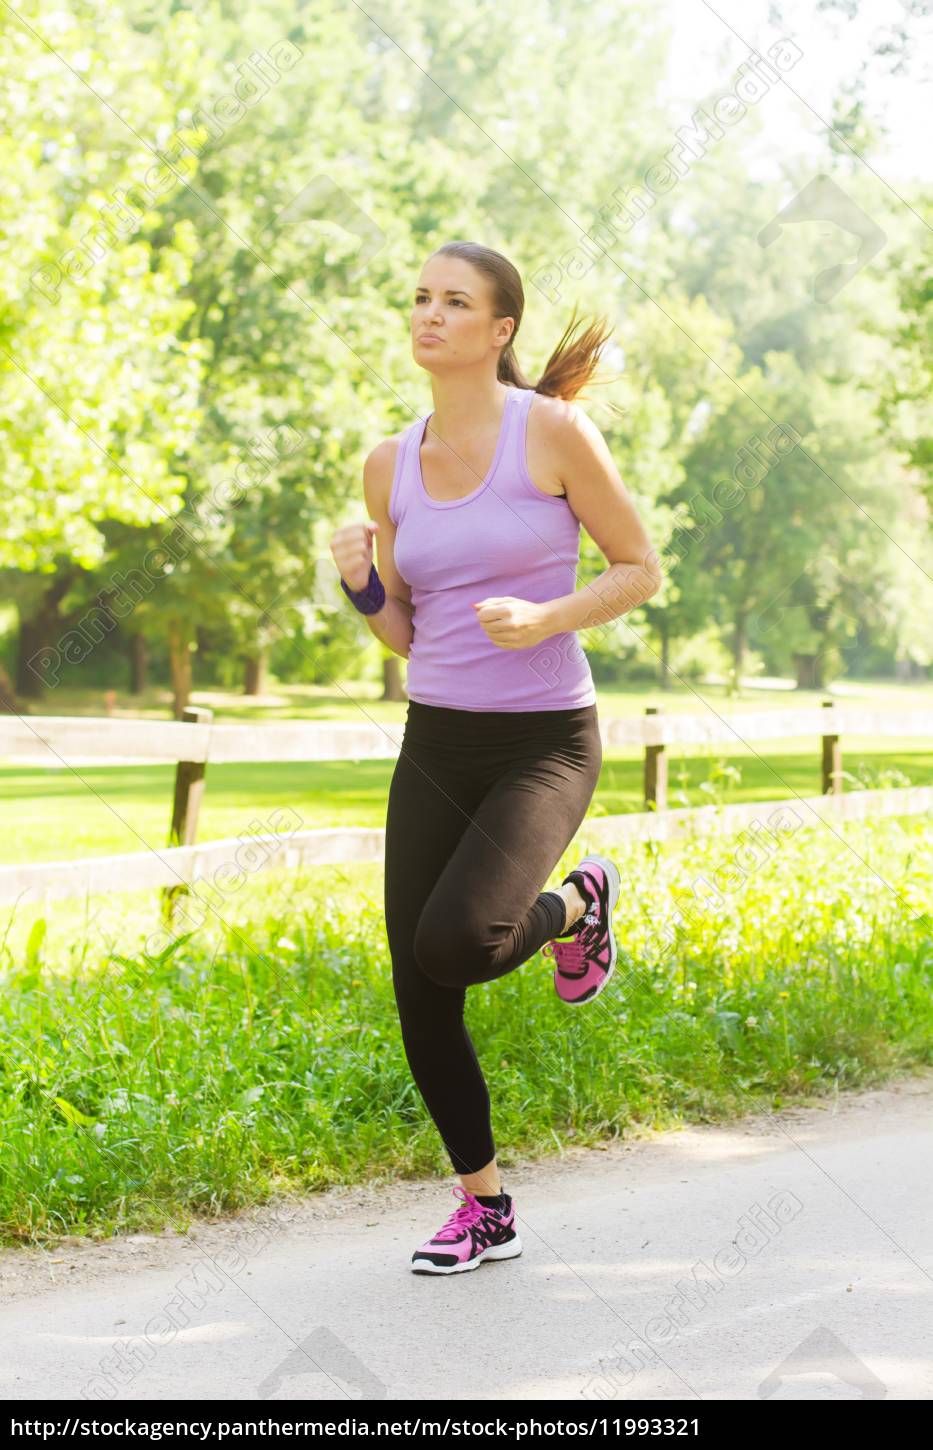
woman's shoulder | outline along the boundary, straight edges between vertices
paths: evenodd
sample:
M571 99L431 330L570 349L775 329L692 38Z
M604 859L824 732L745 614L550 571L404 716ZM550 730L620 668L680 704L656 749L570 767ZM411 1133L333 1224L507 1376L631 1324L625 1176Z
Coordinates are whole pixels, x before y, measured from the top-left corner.
M364 492L370 512L387 513L402 434L398 434L380 440L369 453L364 461L363 472L363 482Z
M399 433L382 439L371 449L364 462L364 476L368 476L377 481L387 475L391 478L403 434Z
M417 418L397 432L382 439L375 445L365 459L364 468L375 478L388 474L390 481L399 451L407 438L421 422L421 418Z
M529 405L534 409L536 423L556 438L565 435L576 427L580 427L586 415L578 402L551 395L535 393L533 402Z
M380 504L380 511L388 516L392 499L394 486L398 475L401 456L405 442L420 420L381 440L371 449L364 462L363 474L364 490L372 512L373 504Z
M424 419L420 416L415 416L412 421L394 433L383 438L372 448L365 461L365 465L374 475L387 474L391 478L400 451L409 437L422 426Z
M604 454L606 445L601 431L578 401L539 394L531 405L535 443L536 448L551 461L561 476L566 471L573 473L596 452Z

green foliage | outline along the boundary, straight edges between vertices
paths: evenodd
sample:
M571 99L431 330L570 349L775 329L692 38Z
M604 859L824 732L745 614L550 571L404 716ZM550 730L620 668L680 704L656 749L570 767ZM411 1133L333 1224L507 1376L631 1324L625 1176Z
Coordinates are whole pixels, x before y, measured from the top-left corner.
M99 221L99 210L117 186L132 184L140 175L139 143L109 115L98 97L78 84L59 56L44 49L7 6L0 18L0 240L0 370L5 402L0 444L0 508L5 522L0 540L0 567L43 572L63 557L94 569L105 561L104 519L140 528L177 510L185 483L177 458L191 443L201 419L198 394L205 354L200 342L180 336L194 305L185 295L198 242L191 225L173 225L156 250L150 240L151 215L121 246L96 246L98 261L78 245ZM145 45L118 10L108 12L106 69L113 92L124 98L132 119L137 105L147 108L146 124L155 130L168 113L148 108L159 103L160 52ZM26 23L50 31L50 44L86 69L93 17L90 9L48 11L33 3L19 9Z
M684 122L661 102L669 39L663 14L643 3L612 9L588 0L566 13L528 1L463 17L425 2L387 5L379 23L333 0L297 8L282 0L234 10L213 0L182 8L163 0L109 7L105 56L95 8L81 0L52 13L30 0L19 13L53 48L48 51L9 10L0 15L4 190L0 200L0 361L5 391L0 569L25 621L43 608L49 572L75 571L57 608L62 627L106 601L118 617L112 640L145 633L182 700L199 629L226 637L230 682L248 657L270 656L296 680L338 673L351 629L327 544L338 524L364 515L360 468L369 449L424 410L428 379L412 362L407 337L411 285L431 248L454 236L483 238L512 258L525 279L526 312L516 350L527 374L537 375L575 307L614 322L605 377L581 399L603 432L667 573L658 595L585 641L606 680L675 668L710 627L739 675L747 659L786 673L800 656L820 657L827 677L865 663L929 662L931 543L922 492L929 489L929 244L903 206L854 172L843 186L887 234L886 265L865 267L826 308L813 304L807 281L826 256L825 227L789 227L779 246L761 247L757 233L809 174L792 156L779 185L752 180L744 159L765 121L751 113L634 226L622 230L614 197L642 180ZM728 493L740 449L776 421L793 426L801 443L704 533L695 516ZM133 227L110 227L116 199L146 189ZM606 568L600 548L584 534L579 583ZM621 230L599 232L606 254L585 264L578 238L600 224ZM136 576L147 586L127 600L121 581Z

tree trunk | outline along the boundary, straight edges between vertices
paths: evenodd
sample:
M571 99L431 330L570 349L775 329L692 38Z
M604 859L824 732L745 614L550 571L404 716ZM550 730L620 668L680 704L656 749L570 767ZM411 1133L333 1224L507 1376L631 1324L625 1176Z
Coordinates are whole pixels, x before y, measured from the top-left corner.
M794 659L797 687L801 689L820 689L824 688L823 665L822 655L812 654L794 653Z
M0 663L0 713L6 713L19 714L13 683L4 667Z
M265 648L261 648L252 655L245 658L244 681L243 693L247 695L259 695L265 692L267 655Z
M47 687L53 687L59 682L59 670L62 662L56 647L67 624L59 614L59 605L72 583L74 570L63 569L56 576L43 596L31 617L20 621L15 687L15 693L25 698L40 699Z
M408 697L401 680L400 663L400 657L393 653L383 657L383 678L384 690L382 698L388 700L404 702Z
M740 689L746 646L746 618L744 613L740 613L735 620L732 651L733 657L733 677L731 685L731 693L738 693Z
M141 634L137 634L132 637L130 651L130 672L131 676L130 691L132 695L139 695L145 692L148 681L148 643L145 636Z
M169 658L173 696L174 717L178 720L182 720L184 710L189 702L191 686L191 641L180 620L174 619L170 621L168 633L169 643Z
M662 621L660 631L661 655L659 677L659 685L661 689L667 690L671 688L669 667L670 659L670 632Z

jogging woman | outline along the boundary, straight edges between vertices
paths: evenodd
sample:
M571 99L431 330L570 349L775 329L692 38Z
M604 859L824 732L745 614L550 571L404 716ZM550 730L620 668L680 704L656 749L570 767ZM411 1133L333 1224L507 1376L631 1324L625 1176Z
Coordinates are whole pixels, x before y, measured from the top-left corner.
M650 544L599 430L571 400L590 379L607 336L596 323L572 345L567 330L536 386L524 379L513 350L525 303L520 276L505 257L477 243L455 242L441 246L425 263L414 298L410 327L414 359L431 375L434 411L376 446L363 465L367 521L338 529L330 544L344 591L382 642L409 661L407 722L388 797L385 839L385 917L403 1045L415 1081L461 1181L452 1191L463 1201L438 1232L412 1254L413 1270L448 1274L521 1253L514 1204L497 1171L487 1086L463 1018L467 987L503 977L540 951L553 957L556 993L571 1006L590 1002L607 986L617 958L612 918L621 883L618 868L606 856L588 855L553 891L540 889L583 823L599 776L602 752L594 683L575 629L615 617L655 594L661 579ZM611 565L591 586L575 591L581 520Z

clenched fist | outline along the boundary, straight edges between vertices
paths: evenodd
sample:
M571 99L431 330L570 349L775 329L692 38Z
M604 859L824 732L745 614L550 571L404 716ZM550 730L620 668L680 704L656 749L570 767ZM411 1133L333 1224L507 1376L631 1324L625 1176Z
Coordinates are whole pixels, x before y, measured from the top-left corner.
M364 523L349 524L337 530L331 539L330 548L340 575L350 589L356 592L366 588L373 562L373 537L379 525L371 521Z

